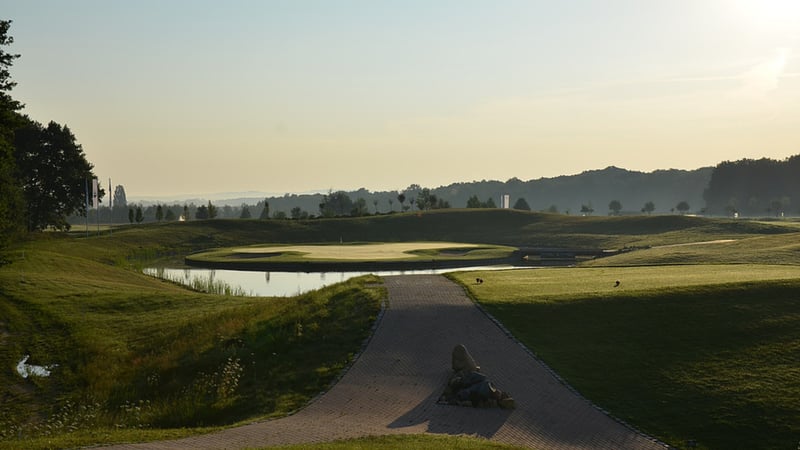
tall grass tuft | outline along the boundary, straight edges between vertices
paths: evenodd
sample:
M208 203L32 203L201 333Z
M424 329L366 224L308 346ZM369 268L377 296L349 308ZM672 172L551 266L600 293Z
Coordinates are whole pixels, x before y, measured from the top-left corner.
M216 280L212 274L206 275L194 275L190 278L185 278L175 275L170 275L161 268L150 269L143 269L143 273L171 282L185 286L195 291L218 295L229 296L254 296L253 291L244 289L240 286L233 286L222 280Z

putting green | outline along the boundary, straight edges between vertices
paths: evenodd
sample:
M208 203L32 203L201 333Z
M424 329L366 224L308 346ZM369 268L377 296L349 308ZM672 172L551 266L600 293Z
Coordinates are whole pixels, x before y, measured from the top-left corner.
M437 242L413 242L411 243L394 243L343 245L309 245L275 246L244 247L230 249L234 253L252 255L277 255L289 253L299 254L303 259L332 260L393 260L418 258L419 256L409 252L424 250L444 250L451 249L455 251L462 250L464 254L470 249L478 248L478 245L472 244Z

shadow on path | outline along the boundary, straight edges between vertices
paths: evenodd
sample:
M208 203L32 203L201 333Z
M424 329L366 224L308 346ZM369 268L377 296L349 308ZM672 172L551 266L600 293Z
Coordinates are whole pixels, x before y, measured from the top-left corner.
M314 443L379 435L423 433L478 436L498 442L539 449L615 449L664 449L663 445L619 423L570 390L522 346L502 330L468 299L462 287L439 275L385 276L389 306L367 347L335 386L294 415L280 419L255 423L210 434L178 440L116 446L121 449L231 449ZM450 376L451 351L456 344L464 344L489 378L501 389L514 397L517 409L475 408L436 404Z

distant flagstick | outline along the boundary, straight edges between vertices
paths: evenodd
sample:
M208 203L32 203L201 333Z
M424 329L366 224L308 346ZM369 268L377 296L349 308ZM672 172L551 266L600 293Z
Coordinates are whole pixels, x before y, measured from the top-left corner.
M88 237L89 233L89 216L88 218L89 212L89 202L88 185L88 181L89 180L85 179L85 201L86 205L85 212L85 225L86 237Z
M95 209L96 217L97 230L99 235L100 230L99 219L99 209L98 186L98 179L93 177L93 208Z
M113 196L112 191L113 193L112 182L111 177L109 177L109 206L110 222L110 226L109 228L110 234L113 234Z

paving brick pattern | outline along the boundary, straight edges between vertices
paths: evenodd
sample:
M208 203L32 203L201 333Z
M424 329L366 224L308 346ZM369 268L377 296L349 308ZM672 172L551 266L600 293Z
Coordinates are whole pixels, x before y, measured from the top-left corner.
M384 277L389 292L387 308L370 342L351 368L331 389L295 414L281 419L259 422L210 434L178 440L115 446L119 449L233 449L321 442L372 435L423 433L478 436L495 441L539 449L664 449L663 445L614 420L568 388L525 348L506 333L469 300L460 286L438 275ZM495 385L513 396L518 404L515 410L485 409L440 405L437 401L450 374L451 350L458 343L464 344Z

